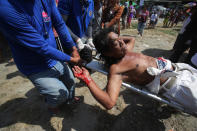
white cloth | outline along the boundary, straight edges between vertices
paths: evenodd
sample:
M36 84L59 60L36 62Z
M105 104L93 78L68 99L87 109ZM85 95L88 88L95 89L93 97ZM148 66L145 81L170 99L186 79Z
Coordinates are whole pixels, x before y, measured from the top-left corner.
M149 67L148 66L147 71L150 75L155 76L155 79L150 83L146 85L146 86L150 92L157 94L158 94L160 89L163 88L167 91L166 92L162 94L164 96L170 100L172 100L180 104L185 108L193 112L196 112L197 114L197 70L190 66L190 65L182 63L178 63L174 64L176 68L175 69L174 71L170 71L170 67L172 67L172 65L170 61L165 59L159 60L157 58L157 61L158 69L157 69L153 67ZM172 77L176 77L176 79L170 89L165 88L166 84L168 84L169 83ZM161 76L163 78L169 78L161 87L160 85L160 80ZM164 61L166 63L161 63ZM163 64L166 65L162 67Z
M175 75L173 71L172 73L172 66L171 61L167 60L163 58L158 58L156 59L157 67L159 68L149 67L148 66L147 71L149 75L154 76L155 76L154 80L148 84L146 86L150 92L155 93L153 94L158 94L158 93L160 89L160 77L166 77L164 78L171 76L175 76L176 74Z
M191 59L192 64L194 64L197 68L197 52Z
M197 113L197 70L190 66L190 65L182 63L178 63L175 65L179 68L178 69L177 73L179 73L179 75L175 77L177 77L176 81L168 91L163 94L163 96L167 97L167 98L172 100L180 104L189 110Z

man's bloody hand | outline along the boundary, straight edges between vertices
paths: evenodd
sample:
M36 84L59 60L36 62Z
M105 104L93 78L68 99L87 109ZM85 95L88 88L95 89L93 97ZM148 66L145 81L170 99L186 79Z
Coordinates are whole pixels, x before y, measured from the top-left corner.
M82 67L81 69L79 66L74 66L74 68L72 68L73 72L74 72L74 76L82 80L88 85L89 85L89 84L92 80L88 71L86 71L88 70Z

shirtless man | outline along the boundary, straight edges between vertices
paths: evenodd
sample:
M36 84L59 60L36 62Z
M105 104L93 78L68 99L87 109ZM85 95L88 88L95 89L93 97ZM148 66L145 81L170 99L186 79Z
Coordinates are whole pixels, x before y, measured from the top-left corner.
M92 94L98 102L102 104L106 109L111 109L115 104L117 100L120 90L123 81L126 82L147 87L149 91L156 94L161 93L161 95L174 100L186 107L192 111L197 111L197 87L196 89L197 81L197 70L186 64L181 63L173 64L170 61L163 58L155 58L148 56L146 56L140 53L136 53L132 52L134 45L134 39L130 37L125 37L119 36L110 29L104 29L98 34L96 36L94 40L95 46L97 50L101 55L109 66L108 83L107 82L106 92L100 89L92 79L88 72L85 68L81 68L77 66L73 67L73 71L76 77L82 79L86 83Z

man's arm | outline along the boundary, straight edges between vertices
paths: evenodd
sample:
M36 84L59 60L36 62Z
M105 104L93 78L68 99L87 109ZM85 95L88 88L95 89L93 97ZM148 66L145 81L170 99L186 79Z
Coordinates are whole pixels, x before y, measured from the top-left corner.
M115 23L116 25L116 21L117 23L120 19L123 11L123 7L121 5L118 10L118 11L115 16L106 26L106 28L107 28L114 25Z
M90 46L92 50L92 48L96 48L95 47L93 43L93 40L92 35L93 29L92 25L93 27L93 18L90 22L86 31L86 35L88 38L86 42L86 44Z
M67 20L69 15L73 15L71 13L73 9L72 10L72 6L73 8L72 3L73 5L72 0L60 0L58 6L59 11L60 11L63 18L66 23ZM81 38L80 38L75 34L73 33L71 29L68 29L72 37L77 44L79 50L80 52L83 48L84 50L85 45L82 41Z
M27 19L25 15L21 12L16 11L14 8L7 8L8 12L6 12L6 15L0 13L1 19L2 21L6 22L6 26L2 27L4 30L8 31L10 36L12 36L11 38L14 42L11 44L18 44L27 48L45 57L46 58L53 59L61 61L70 61L71 57L68 55L64 53L49 45L47 41L43 38L43 36L34 29Z
M62 17L65 23L66 23L67 20L69 15L71 15L72 9L73 11L72 6L73 8L72 4L72 0L60 0L58 4L58 9L61 14ZM76 43L79 38L78 36L73 33L71 29L67 26L69 32L74 41L75 41Z
M92 32L93 28L92 30L93 18L90 22L86 31L86 35L88 38L92 38Z
M55 6L55 1L53 0L51 1L52 11L51 13L52 17L52 21L53 25L55 28L60 38L63 43L67 48L72 48L70 47L76 46L73 40L72 39L70 34L62 18L62 17L57 9L56 4Z
M78 63L80 61L80 57L76 47L74 46L76 46L70 35L69 31L68 31L66 26L58 10L57 9L56 5L54 0L51 1L52 11L52 21L55 28L57 32L60 37L61 41L62 41L66 48L71 49L72 49L72 57L70 59L71 62Z
M122 78L121 75L113 73L115 69L111 68L110 71L108 78L108 81L106 89L106 91L101 90L92 79L88 71L84 68L82 68L82 69L77 66L76 65L73 69L74 75L78 78L83 80L87 85L95 99L107 109L111 109L116 103L117 99L119 95L120 90L122 82Z
M127 45L127 50L129 51L133 51L134 46L135 42L135 38L128 36L120 36L121 40L122 38L123 40Z
M76 41L80 38L72 32L70 28L66 25L67 28L71 36L75 42L78 42ZM65 23L66 23L67 19L68 19L68 15L62 15L62 17Z

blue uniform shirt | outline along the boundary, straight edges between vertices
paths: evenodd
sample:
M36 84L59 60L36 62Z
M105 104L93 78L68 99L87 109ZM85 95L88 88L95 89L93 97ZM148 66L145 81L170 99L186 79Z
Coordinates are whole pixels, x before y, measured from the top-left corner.
M66 24L71 30L72 32L80 38L84 35L87 29L90 22L93 17L94 8L94 4L93 0L88 0L89 6L86 7L81 4L80 1L81 0L59 0L58 7L59 10L62 15L67 15L68 17Z
M56 64L56 60L61 61L70 61L70 56L58 50L57 49L56 43L52 29L52 25L54 26L60 38L64 45L68 48L72 48L75 44L72 39L67 29L63 20L56 7L54 0L0 0L0 30L4 35L8 41L11 48L14 59L17 66L20 71L25 75L29 75L40 72L52 67Z

